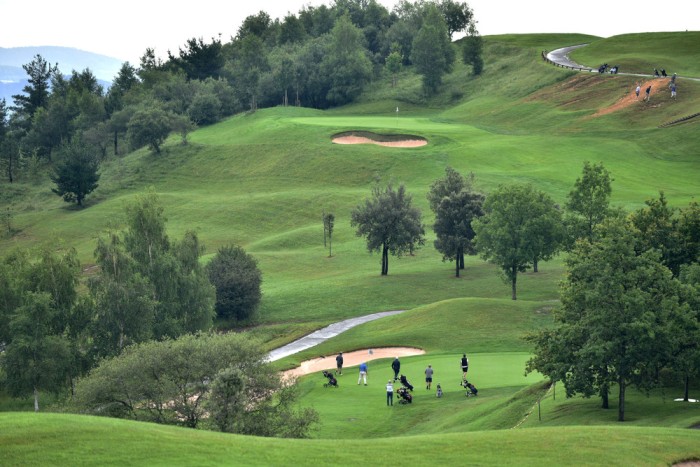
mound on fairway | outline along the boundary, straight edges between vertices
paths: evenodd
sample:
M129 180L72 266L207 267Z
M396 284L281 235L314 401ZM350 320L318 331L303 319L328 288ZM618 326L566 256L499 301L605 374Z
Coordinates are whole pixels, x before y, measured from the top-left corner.
M332 142L336 144L374 144L389 147L399 147L406 148L419 147L427 145L427 140L418 136L412 135L385 135L364 131L352 131L337 134L332 137Z

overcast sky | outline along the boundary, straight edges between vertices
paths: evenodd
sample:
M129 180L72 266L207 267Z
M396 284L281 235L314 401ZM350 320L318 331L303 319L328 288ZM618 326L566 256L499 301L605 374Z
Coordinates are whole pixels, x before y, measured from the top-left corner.
M0 47L39 46L66 46L107 55L136 65L147 47L154 48L158 56L166 58L168 49L175 53L190 38L202 38L207 42L221 34L222 42L229 42L244 18L263 10L273 18L283 18L288 12L297 13L305 5L331 4L331 0L261 0L251 1L229 0L160 1L146 0L89 1L83 0L0 0ZM588 0L577 2L557 0L472 0L467 2L474 11L481 35L540 32L544 33L559 32L583 33L606 37L627 33L669 31L700 30L700 0L680 0L664 2L645 0ZM378 0L390 10L397 2L393 0Z

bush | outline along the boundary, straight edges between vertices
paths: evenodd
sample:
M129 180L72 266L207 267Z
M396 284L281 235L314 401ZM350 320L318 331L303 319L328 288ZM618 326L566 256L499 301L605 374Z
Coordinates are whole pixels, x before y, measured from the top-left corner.
M216 301L215 308L218 317L224 319L233 319L240 321L250 318L257 310L261 297L261 291L262 275L257 266L257 261L240 247L235 245L229 245L220 248L210 263L205 267L210 280L216 290Z

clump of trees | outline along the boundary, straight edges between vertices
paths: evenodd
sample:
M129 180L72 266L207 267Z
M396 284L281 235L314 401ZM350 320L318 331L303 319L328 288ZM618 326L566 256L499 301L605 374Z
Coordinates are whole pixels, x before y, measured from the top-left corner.
M279 373L266 362L260 344L246 336L238 334L213 335L200 333L185 335L175 340L151 341L127 347L120 355L105 360L76 384L74 407L85 413L236 433L261 436L296 437L307 437L314 424L318 422L318 414L311 408L296 410L297 394L294 387L283 382Z
M558 326L527 337L535 345L535 356L528 362L527 371L537 371L565 385L567 395L600 396L603 408L609 408L609 394L615 385L618 391L618 421L624 421L626 389L631 385L645 391L661 384L663 374L670 373L685 384L684 400L689 400L689 382L699 375L700 361L700 278L698 262L700 258L700 209L695 201L684 209L670 209L662 191L657 199L647 200L644 207L630 214L609 208L612 177L602 165L585 162L582 174L569 194L565 222L568 232L567 272L561 290L562 305L554 314Z

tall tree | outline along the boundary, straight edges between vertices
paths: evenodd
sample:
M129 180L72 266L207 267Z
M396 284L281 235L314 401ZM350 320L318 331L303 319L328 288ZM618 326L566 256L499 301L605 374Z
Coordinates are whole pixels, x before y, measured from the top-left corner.
M472 72L474 76L479 75L482 73L484 65L483 56L483 39L479 34L473 22L469 27L466 37L463 39L462 50L462 59L464 64L472 66Z
M124 244L128 252L135 261L139 273L148 279L154 290L153 299L156 303L153 334L157 338L178 336L184 333L207 329L211 326L214 315L215 292L198 260L204 250L194 232L186 232L181 242L171 243L165 231L165 220L162 207L157 195L152 191L137 197L136 201L127 206L127 229L124 235Z
M473 174L468 178L464 177L451 167L447 165L444 177L433 182L427 196L431 208L435 214L434 230L437 236L435 243L436 249L443 254L443 260L455 260L456 272L456 277L459 277L460 269L464 269L464 254L475 254L473 240L475 235L472 225L473 220L483 215L483 206L484 196L472 190Z
M443 18L436 6L430 4L426 6L423 24L413 41L411 53L411 60L419 74L423 76L423 89L426 94L431 95L437 92L442 82L442 77L451 71L456 56Z
M63 336L52 330L52 324L55 320L56 309L52 306L50 294L41 292L37 293L31 292L24 295L23 303L12 317L9 326L12 339L1 358L2 366L6 376L6 386L12 396L34 395L34 411L40 411L39 395L42 390L57 393L65 387L69 376L72 356L68 342Z
M645 206L630 215L631 222L640 232L640 248L645 249L655 248L660 252L663 263L671 270L674 276L678 277L682 265L687 258L684 249L682 234L679 227L679 219L676 215L676 209L669 206L664 193L660 192L658 199L652 199L645 201Z
M97 188L100 177L99 171L99 161L93 150L76 138L63 145L60 151L61 157L55 166L54 173L51 177L52 182L56 184L56 188L52 188L52 192L63 198L65 202L74 202L82 208L84 199Z
M128 345L148 340L153 334L155 306L153 286L139 272L134 260L127 252L121 237L115 233L111 233L108 239L99 238L95 252L96 263L100 272L89 280L90 294L95 304L94 332L95 350L99 357L117 355Z
M611 185L612 179L609 172L601 163L593 165L586 161L583 168L581 177L577 178L573 188L569 193L566 207L568 211L567 222L571 230L570 237L571 242L578 238L584 238L591 242L593 241L595 226L601 223L610 213L609 203L612 190Z
M21 66L29 76L28 83L23 89L24 94L12 95L15 105L15 110L26 113L29 117L33 117L36 111L47 106L50 93L50 87L51 79L58 73L58 64L52 65L44 59L41 55L37 54L30 63Z
M485 215L474 222L473 227L476 233L475 243L477 249L483 258L492 262L500 267L505 281L511 283L512 299L516 300L517 273L526 271L533 261L544 254L543 243L545 234L542 225L549 225L549 219L556 218L554 203L545 195L537 191L533 186L529 185L503 185L486 197L484 204Z
M656 252L649 250L640 253L638 249L638 234L627 220L612 218L599 225L594 243L584 240L577 243L566 261L568 271L561 292L562 310L555 316L560 325L555 331L548 331L532 339L536 343L535 358L528 363L528 370L537 369L552 378L563 381L568 395L579 393L589 396L596 392L607 395L608 388L614 383L618 386L618 421L624 421L626 388L631 384L646 390L658 382L658 369L669 363L674 345L668 324L679 308L678 283L672 279L670 271L662 265Z
M384 190L376 186L372 192L372 197L354 209L351 214L351 226L357 227L356 235L366 238L368 251L372 252L376 251L381 253L381 275L388 275L388 258L390 253L398 257L413 250L425 242L425 233L420 211L412 205L412 197L407 193L402 183L396 191L390 183Z
M331 33L331 42L322 66L330 81L330 88L326 96L328 101L332 105L340 105L350 102L360 94L365 85L369 82L372 72L372 66L364 44L364 37L361 31L353 24L348 16L344 15L338 19Z
M220 76L224 63L224 58L222 52L222 44L220 39L212 38L211 43L207 43L201 38L192 38L187 40L184 49L179 47L179 55L176 59L169 51L169 60L184 71L188 79L193 80L203 80L210 77L217 78Z
M442 0L437 4L444 18L450 38L454 33L467 30L469 26L474 24L474 17L472 9L464 2L459 2L452 0Z
M684 391L683 400L687 403L690 399L690 383L700 375L700 264L682 265L679 279L682 284L681 300L684 306L675 314L670 326L669 333L674 336L672 357L670 367L684 384Z

